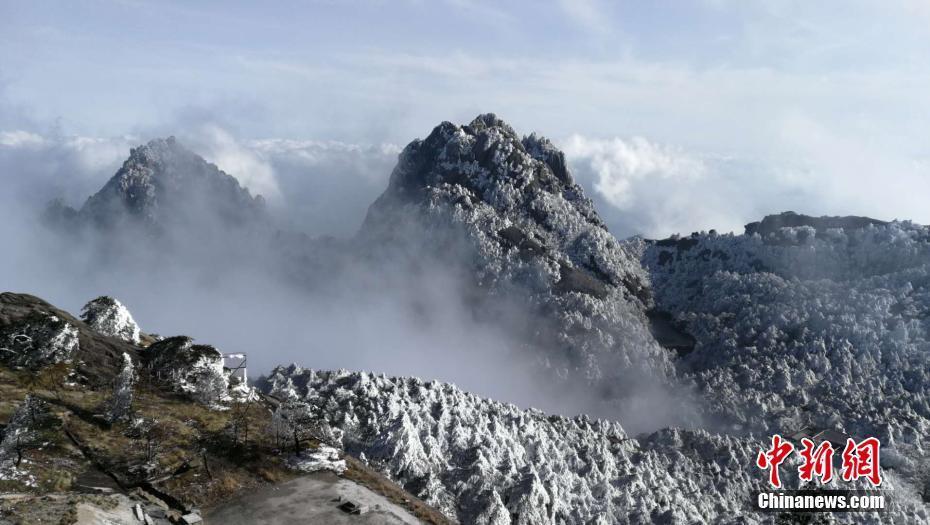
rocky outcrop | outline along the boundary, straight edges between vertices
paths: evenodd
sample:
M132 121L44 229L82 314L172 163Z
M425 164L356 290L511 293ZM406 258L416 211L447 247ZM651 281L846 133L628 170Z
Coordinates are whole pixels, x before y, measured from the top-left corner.
M108 296L101 296L87 303L82 310L82 320L92 328L101 334L121 339L130 343L138 345L141 339L141 331L128 309L116 299Z
M887 224L887 222L860 216L827 216L815 217L796 213L791 211L787 211L780 214L766 216L762 220L745 225L745 235L759 234L763 239L767 239L772 234L783 228L789 228L808 227L813 228L816 233L822 234L830 229L853 230L864 228L871 225L881 226Z
M88 303L83 312L84 322L40 299L26 294L2 293L0 297L0 364L34 370L62 362L71 364L74 370L71 379L115 390L104 408L107 415L119 419L126 415L132 399L132 388L139 363L169 391L187 395L209 406L234 398L245 401L255 399L256 393L243 377L231 381L221 353L211 345L195 345L190 337L180 336L157 340L144 349L125 340L140 333L129 312L115 298L101 297Z
M21 367L34 370L53 364L71 362L79 346L78 332L76 327L56 316L43 313L36 313L0 329L0 362L13 367Z
M31 295L6 292L0 294L0 336L3 342L1 346L10 351L0 351L0 361L32 368L63 361L71 361L75 372L74 379L101 386L109 386L122 368L124 352L134 357L138 354L139 348L122 340L99 333L82 321L42 300Z

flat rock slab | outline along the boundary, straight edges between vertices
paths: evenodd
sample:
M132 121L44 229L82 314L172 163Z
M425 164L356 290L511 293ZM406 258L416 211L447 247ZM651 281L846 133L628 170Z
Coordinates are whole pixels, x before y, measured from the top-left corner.
M319 472L300 477L282 484L247 493L221 507L208 510L204 515L205 523L222 523L226 525L250 525L256 523L271 525L303 525L309 523L324 523L333 525L350 524L367 524L390 525L398 524L417 525L421 522L404 509L392 503L382 496L360 485L329 472ZM367 506L368 512L361 515L349 515L338 507L347 500Z
M89 503L80 503L76 505L76 518L75 525L97 525L101 524L128 525L138 525L141 523L136 517L134 511L134 503L123 495L117 495L117 507L110 509L104 509Z

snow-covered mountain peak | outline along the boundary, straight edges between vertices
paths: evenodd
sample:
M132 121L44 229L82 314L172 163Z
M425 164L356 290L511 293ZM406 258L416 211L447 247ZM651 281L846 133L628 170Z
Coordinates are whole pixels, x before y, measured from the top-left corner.
M581 187L573 182L562 153L547 140L534 134L523 138L494 114L483 114L467 125L439 124L425 139L412 141L400 155L386 191L371 206L359 236L368 250L412 254L410 264L421 264L424 257L440 259L442 266L461 266L472 281L479 311L498 311L486 305L497 297L517 302L530 318L526 341L546 367L564 379L579 374L586 383L611 383L604 389L615 393L618 376L635 367L665 377L671 370L669 359L650 334L645 314L652 301L647 277L639 261L639 245L618 241L608 231Z
M430 189L441 186L456 186L464 192L463 197L470 201L483 201L501 212L512 212L533 202L534 197L544 193L559 196L569 201L586 219L599 226L603 225L581 188L575 185L565 163L564 155L546 139L533 134L522 139L508 124L492 113L477 116L470 124L461 126L446 122L439 124L425 139L412 141L401 153L399 162L392 175L385 197L414 199L427 195ZM545 223L545 212L537 210L537 220Z
M243 225L262 219L265 213L264 201L261 196L254 197L233 177L180 144L173 136L165 139L156 139L132 149L128 158L117 172L98 193L90 197L80 211L80 216L100 226L114 226L127 218L144 223L163 226L167 222L183 221L189 226L217 221L225 225Z

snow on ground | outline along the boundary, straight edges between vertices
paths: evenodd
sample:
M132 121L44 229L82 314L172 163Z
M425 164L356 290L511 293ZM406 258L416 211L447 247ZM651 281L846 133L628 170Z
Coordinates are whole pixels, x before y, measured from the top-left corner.
M345 460L341 459L341 454L339 450L333 447L325 445L321 445L316 449L303 451L301 456L293 456L286 461L290 467L296 470L307 473L321 471L325 470L340 474L344 472L346 468L346 464Z

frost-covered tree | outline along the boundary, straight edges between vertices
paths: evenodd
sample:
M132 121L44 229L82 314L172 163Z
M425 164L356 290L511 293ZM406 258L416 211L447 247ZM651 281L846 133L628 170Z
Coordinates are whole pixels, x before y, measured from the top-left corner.
M295 400L284 401L275 411L272 423L275 436L286 436L293 444L294 452L297 456L301 456L301 443L307 439L312 438L324 441L327 433L317 412L310 404Z
M251 414L255 398L251 396L247 397L233 397L230 406L230 420L227 428L232 438L235 445L240 445L240 439L243 444L248 442L251 425Z
M45 402L30 393L19 405L12 415L4 431L0 445L0 462L12 459L15 455L15 464L17 468L21 463L25 451L37 445L40 439L38 427L46 414Z
M493 490L488 500L487 507L476 516L475 521L476 525L511 525L512 521L509 513L507 509L504 505L497 491Z
M111 424L128 418L131 412L131 408L133 397L133 389L136 379L135 369L129 354L123 353L123 366L120 373L114 381L114 387L111 396L107 401L104 416L107 421Z
M206 371L197 375L194 384L193 396L199 402L209 407L214 407L228 398L228 385L222 375L218 375L210 371Z
M163 444L169 431L165 423L154 418L142 417L133 420L131 424L127 429L125 433L126 436L140 441L140 446L134 448L141 453L142 457L146 463L152 462L163 449Z

